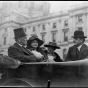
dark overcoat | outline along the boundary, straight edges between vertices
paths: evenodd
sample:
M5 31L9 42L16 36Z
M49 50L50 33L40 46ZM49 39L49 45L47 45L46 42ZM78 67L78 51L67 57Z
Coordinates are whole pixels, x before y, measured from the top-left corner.
M63 61L60 57L55 51L54 53L55 56L54 61L57 62L62 62ZM48 50L45 50L46 56L48 54L47 51ZM48 57L47 56L47 58L48 58Z
M46 68L48 67L45 65L37 65L36 68L38 74L36 75L42 77L44 72L45 75L44 70ZM43 58L42 58L40 62L42 61L47 61L48 58L46 54L41 47L39 47L35 50L40 53L45 57ZM29 47L27 47L31 52L33 49L31 46ZM46 63L47 63L48 62L46 62Z
M42 70L44 70L44 74L46 74L46 77L48 73L49 75L50 76L54 76L58 74L59 76L60 72L62 75L63 71L62 69L65 69L61 66L57 65L47 65L49 66L44 66L46 67ZM63 62L63 61L60 57L55 51L54 53L55 56L54 61L57 62ZM48 59L48 53L46 49L45 52L47 56Z
M88 57L88 46L85 44L82 45L81 49L80 49L80 51L77 50L77 47L75 45L74 46L72 46L69 49L67 54L67 56L65 61L76 61L76 60L81 60L84 59ZM72 72L74 72L76 75L81 75L84 74L86 70L85 70L85 66L75 66L75 67L71 67L71 69L70 69ZM72 69L72 68L74 68ZM73 70L74 69L74 70Z
M70 47L68 51L67 58L66 56L66 61L72 61L85 59L88 55L88 46L84 44L83 44L80 50L80 52L81 53L77 54L77 49L76 51L77 47L76 49L75 45Z
M16 43L14 45L9 47L8 50L8 55L13 58L16 59L20 60L22 62L37 62L37 58L32 54L34 53L32 53L28 50L27 49L22 47ZM31 68L31 65L27 66L29 65L25 66L26 65L20 65L18 68L13 70L11 69L8 70L8 77L11 78L18 78L22 77L20 78L27 77L28 77L31 71L30 72ZM31 76L31 75L30 74L30 76Z
M33 52L32 54L29 50L25 49L16 43L14 45L9 47L8 50L8 55L13 58L16 59L20 60L22 62L36 62L37 60L35 56L34 57Z

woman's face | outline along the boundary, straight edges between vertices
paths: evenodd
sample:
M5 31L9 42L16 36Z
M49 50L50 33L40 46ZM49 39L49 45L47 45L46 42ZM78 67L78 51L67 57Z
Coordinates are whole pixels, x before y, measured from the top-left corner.
M38 41L37 40L33 40L31 44L31 45L33 48L37 48L38 46Z
M52 53L56 50L52 47L48 47L48 52L50 53Z

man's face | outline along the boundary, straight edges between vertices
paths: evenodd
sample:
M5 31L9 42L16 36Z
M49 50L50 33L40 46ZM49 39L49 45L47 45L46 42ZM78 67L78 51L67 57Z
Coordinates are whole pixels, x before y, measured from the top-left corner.
M27 45L27 37L25 36L23 37L21 37L18 39L20 44L24 46Z
M82 44L83 39L79 38L74 38L74 43L75 45L79 45Z

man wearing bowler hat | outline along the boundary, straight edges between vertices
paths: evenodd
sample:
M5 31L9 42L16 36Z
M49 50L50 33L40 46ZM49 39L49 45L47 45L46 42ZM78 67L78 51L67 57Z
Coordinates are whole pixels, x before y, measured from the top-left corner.
M27 39L26 35L23 28L16 28L18 29L14 29L14 33L15 37L14 40L15 38L16 43L8 48L8 55L13 58L21 61L22 62L37 62L38 61L37 58L32 54L34 53L32 53L28 50L26 49ZM14 73L12 70L12 74L13 72L16 76L16 72L19 78L21 75L21 77L26 76L28 75L25 73L30 73L26 71L28 71L28 67L23 65L20 65L22 66L18 66L20 67L16 69Z
M77 30L74 32L74 36L72 36L74 40L74 45L69 48L68 53L66 59L66 61L73 61L80 60L84 59L88 57L88 47L85 43L84 45L85 39L86 38L88 37L84 36L84 32L79 30ZM81 75L79 74L83 72L83 67L79 66L81 67L79 67L76 69L76 66L75 68L77 71L74 72L77 72L77 75Z

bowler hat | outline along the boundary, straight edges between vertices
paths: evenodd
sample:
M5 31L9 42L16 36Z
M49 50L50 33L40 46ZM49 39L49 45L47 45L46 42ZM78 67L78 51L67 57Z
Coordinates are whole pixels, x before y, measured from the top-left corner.
M23 28L16 28L18 29L14 29L14 34L15 38L19 37L23 37L26 36L26 35Z
M59 48L55 42L49 42L49 44L46 44L43 46L48 47L52 47L56 49L60 49L60 46Z
M38 46L44 45L43 44L44 42L38 38L39 37L35 34L31 36L27 42L27 47L31 47L31 43L33 40L37 40L38 42Z
M71 37L76 38L86 38L88 37L84 36L84 32L79 30L77 30L74 32L74 36Z

